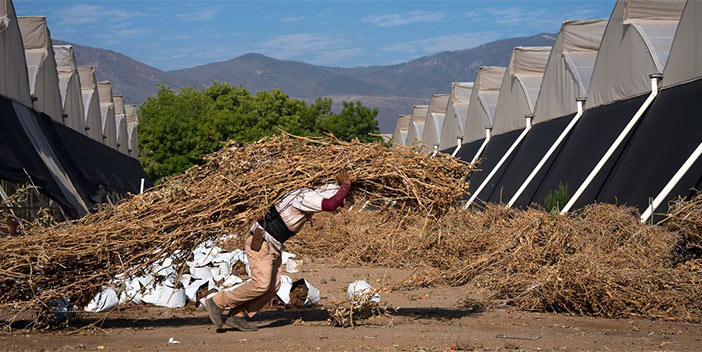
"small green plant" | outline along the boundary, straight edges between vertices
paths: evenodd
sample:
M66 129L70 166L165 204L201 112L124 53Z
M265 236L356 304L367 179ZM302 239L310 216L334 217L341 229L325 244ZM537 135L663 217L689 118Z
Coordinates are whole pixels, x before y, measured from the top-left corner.
M568 187L568 183L564 184L559 182L558 188L548 193L544 200L544 204L547 210L553 213L558 213L567 202L569 198Z

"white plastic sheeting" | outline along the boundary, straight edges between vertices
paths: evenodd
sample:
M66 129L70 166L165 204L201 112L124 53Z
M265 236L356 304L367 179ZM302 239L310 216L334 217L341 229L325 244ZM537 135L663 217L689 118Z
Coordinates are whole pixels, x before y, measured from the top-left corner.
M414 105L412 108L412 112L410 116L409 130L406 139L406 146L415 146L420 144L423 133L427 113L428 109L428 105Z
M137 106L134 104L126 104L125 109L127 125L127 130L129 149L129 156L130 156L138 160L139 158L138 133L138 125Z
M190 256L193 260L186 262L189 272L179 275L173 265L173 258L165 257L154 263L148 272L141 276L133 277L127 277L123 274L119 275L112 281L110 286L104 287L102 292L96 294L87 306L82 309L91 312L101 312L110 310L119 304L149 304L169 308L177 308L184 307L188 302L199 300L202 305L202 301L220 291L234 289L245 281L231 271L238 262L243 263L249 276L251 272L245 252L239 249L229 252L216 245L214 241L207 241L198 245L192 252ZM281 286L277 294L284 303L289 303L289 296L292 285L292 279L285 275L281 275ZM306 305L314 305L319 304L321 297L320 291L305 279L308 290ZM282 259L286 261L296 258L295 254L283 251ZM198 296L198 291L206 290L206 296ZM219 239L225 240L233 237L229 235ZM177 257L184 253L176 253ZM159 255L157 250L153 255Z
M117 137L115 119L115 114L111 83L108 81L97 82L97 88L100 102L101 124L102 140L104 144L112 148L117 149Z
M505 73L506 67L489 66L485 66L480 68L477 74L471 94L466 122L463 128L463 143L468 143L485 138L485 128L492 128L493 120L501 83Z
M81 133L85 133L85 121L81 86L72 45L58 45L53 47L55 55L59 80L59 86L62 102L63 111L67 115L64 121L65 125Z
M662 84L664 88L692 81L697 79L702 78L702 2L698 1L687 1L684 11L680 20L678 29L671 48L666 65Z
M0 94L15 100L26 106L31 106L30 91L23 44L17 19L13 4L11 0L0 0Z
M119 95L117 96L113 96L114 105L115 109L115 121L116 141L117 149L122 153L129 156L129 140L128 131L125 108L123 96Z
M463 129L467 117L470 98L473 87L473 82L453 82L452 88L447 107L447 111L441 133L439 149L444 150L451 148L456 147L457 143L457 138L463 138Z
M595 107L645 94L651 91L650 75L662 73L662 69L666 64L681 13L685 3L684 1L618 0L611 15L605 30L593 71L590 89L585 106L586 110Z
M18 21L23 43L27 68L30 92L36 99L31 106L36 110L46 114L56 121L64 124L60 92L59 91L59 82L55 59L49 30L47 26L45 17L36 16L38 17L18 17Z
M430 152L434 146L438 147L440 143L441 132L442 130L447 110L448 102L450 95L448 94L435 94L431 97L425 120L425 126L422 137L422 143L425 147L425 152Z
M498 98L492 132L492 136L526 128L526 115L533 114L536 101L540 89L543 76L551 49L551 47L516 47L513 51L502 82Z
M94 68L89 66L78 66L78 72L81 83L81 92L84 110L84 116L85 134L91 138L103 144L102 125L102 120L100 106L99 96L97 88L97 84L94 73Z
M407 114L403 114L398 116L398 117L392 138L393 142L393 147L406 146L407 136L409 132L409 127L410 119L411 115Z
M607 23L607 20L575 20L564 22L553 46L543 78L543 82L536 105L534 123L543 122L555 118L577 112L577 105L576 100L586 98L598 48Z

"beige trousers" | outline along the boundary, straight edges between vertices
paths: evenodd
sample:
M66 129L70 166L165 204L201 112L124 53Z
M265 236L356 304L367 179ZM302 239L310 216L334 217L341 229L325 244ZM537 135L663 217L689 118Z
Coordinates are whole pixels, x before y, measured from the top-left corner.
M269 302L272 300L280 286L280 280L281 274L280 269L282 261L281 253L264 241L259 251L257 252L251 249L252 236L249 236L246 241L246 253L251 273L251 279L232 290L228 290L222 291L213 296L213 300L216 305L222 308L231 307L230 314L242 316L246 315L252 317Z

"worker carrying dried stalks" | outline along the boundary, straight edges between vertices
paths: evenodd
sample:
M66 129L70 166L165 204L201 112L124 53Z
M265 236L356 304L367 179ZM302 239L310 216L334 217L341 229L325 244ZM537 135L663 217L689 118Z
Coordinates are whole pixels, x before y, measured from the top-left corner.
M281 256L284 243L298 232L314 213L322 211L334 211L340 206L350 190L351 179L345 171L336 176L337 184L330 184L318 189L301 188L289 192L270 208L263 218L259 218L252 226L251 234L246 241L246 253L251 272L251 279L234 289L220 292L207 300L205 305L212 323L219 328L225 324L241 331L253 331L258 328L245 319L251 318L274 297L280 285L280 276ZM223 311L227 308L231 308L228 316L225 321Z

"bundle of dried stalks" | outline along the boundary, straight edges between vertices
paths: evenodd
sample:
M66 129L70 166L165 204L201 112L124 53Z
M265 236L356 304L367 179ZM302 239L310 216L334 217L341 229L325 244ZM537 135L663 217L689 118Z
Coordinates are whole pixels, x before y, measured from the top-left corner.
M56 225L61 220L56 218L49 207L44 204L36 209L32 209L33 215L30 220L25 219L15 214L15 210L22 210L29 201L31 195L40 195L38 187L31 185L27 185L17 189L13 194L4 199L0 200L0 207L7 207L9 210L0 213L0 220L7 219L17 223L18 229L20 233L25 231L34 227L47 227Z
M433 158L407 150L391 150L380 145L338 141L332 138L318 139L279 136L241 147L230 145L207 157L204 165L191 168L183 174L170 178L154 189L105 211L92 214L80 220L49 228L35 228L24 236L0 239L0 308L17 307L28 309L44 308L52 298L67 298L81 307L98 291L119 273L135 274L142 272L164 257L172 257L176 266L182 266L198 243L227 234L245 234L247 227L277 199L292 189L317 186L329 182L342 170L350 172L354 180L351 194L364 199L380 199L406 212L420 211L426 215L440 215L451 207L453 200L465 193L465 175L471 170L471 166L456 159L440 155Z
M340 217L319 217L313 226L296 237L289 247L297 253L332 257L338 265L374 265L415 268L417 273L402 283L400 288L442 284L458 286L466 284L477 291L490 291L493 302L503 302L529 311L551 311L607 317L642 317L702 322L702 302L698 298L702 290L701 254L681 256L681 249L699 245L699 220L702 213L702 195L691 202L681 202L671 211L672 221L681 231L671 230L664 226L640 225L636 212L631 209L604 204L592 205L575 214L562 216L535 209L515 210L489 204L484 211L469 212L457 210L437 220L420 216L386 213L375 214L350 212Z
M353 327L357 325L360 320L366 320L375 317L385 316L392 321L389 312L390 308L373 300L373 296L377 293L377 290L372 290L358 296L357 295L355 300L350 300L344 303L326 306L325 309L329 315L328 322L331 327Z
M673 230L680 232L683 237L682 242L684 245L680 247L680 255L683 259L694 258L702 258L702 192L690 201L685 201L681 199L677 200L672 206L670 211L663 223ZM702 264L702 259L699 263Z

